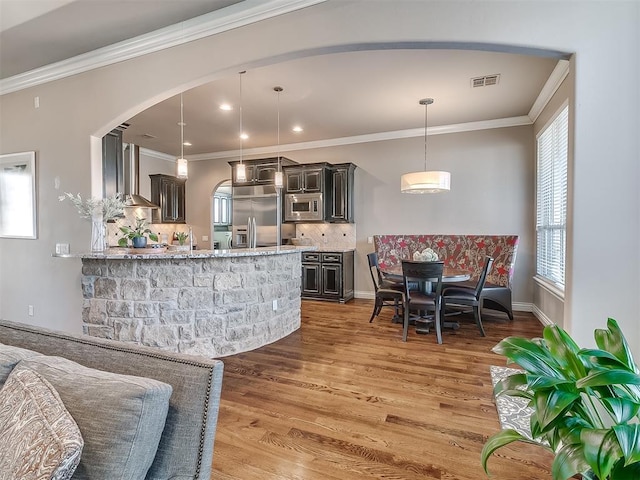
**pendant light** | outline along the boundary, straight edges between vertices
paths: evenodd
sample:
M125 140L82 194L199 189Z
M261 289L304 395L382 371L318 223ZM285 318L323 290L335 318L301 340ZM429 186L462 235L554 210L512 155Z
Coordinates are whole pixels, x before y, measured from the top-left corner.
M280 142L280 94L283 90L283 87L277 86L272 89L277 93L277 170L274 176L274 184L276 188L283 188L283 173L281 169Z
M239 134L240 148L240 162L236 166L236 181L241 182L246 182L246 170L245 166L243 162L243 127L242 96L242 75L247 72L242 70L239 74L239 124L240 130Z
M450 190L450 172L442 171L427 171L427 114L428 106L433 103L433 98L426 98L419 101L419 104L425 106L424 148L424 159L425 167L424 171L408 173L401 176L401 192L414 194L433 193L437 193Z
M181 92L180 97L180 121L179 125L181 130L181 156L177 160L177 177L186 179L188 176L188 164L187 159L184 158L184 127L186 124L184 123L183 100L183 95Z

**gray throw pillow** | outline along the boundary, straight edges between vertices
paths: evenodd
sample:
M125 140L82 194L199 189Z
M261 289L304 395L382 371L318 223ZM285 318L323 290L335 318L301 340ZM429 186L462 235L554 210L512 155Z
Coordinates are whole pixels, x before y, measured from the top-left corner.
M54 480L69 480L80 462L83 445L83 439L76 423L64 406L55 389L37 373L17 366L10 375L0 393L0 441L2 448L0 455L0 479Z
M64 358L51 356L38 356L21 361L19 365L36 371L51 383L80 428L85 444L81 461L72 479L140 480L144 478L153 461L165 423L172 389L170 385L149 378L115 374L85 367Z
M40 353L33 351L9 345L0 344L0 387L1 389L10 374L18 362L24 359L35 356L41 355Z

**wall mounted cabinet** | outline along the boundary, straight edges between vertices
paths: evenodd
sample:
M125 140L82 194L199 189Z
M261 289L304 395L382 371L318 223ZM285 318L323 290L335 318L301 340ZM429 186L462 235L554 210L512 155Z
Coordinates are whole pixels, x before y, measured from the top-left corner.
M185 186L186 180L178 178L173 176L161 174L149 175L151 179L151 201L161 208L153 211L153 223L186 223L186 216L185 212L186 208L185 201L186 192Z
M344 303L354 297L354 250L340 252L302 252L302 283L301 292L302 298L333 301Z
M326 211L326 221L333 223L354 223L354 190L353 192L355 164L350 163L332 165L329 170L329 186L327 193L325 205Z
M124 176L123 153L123 131L120 127L106 134L102 139L102 163L103 193L104 197L109 197L124 192Z
M233 161L229 162L232 169L232 186L239 186L268 185L274 185L275 174L278 169L278 157L271 157L260 159L245 160L242 162L245 166L246 176L246 181L239 181L237 178L236 165L240 163L239 161ZM280 157L280 163L281 167L288 165L294 165L297 163L285 157Z
M291 167L283 168L284 176L284 186L285 194L300 193L323 193L327 182L327 170L328 164L324 163L318 163L314 164L309 164L302 166L298 165Z

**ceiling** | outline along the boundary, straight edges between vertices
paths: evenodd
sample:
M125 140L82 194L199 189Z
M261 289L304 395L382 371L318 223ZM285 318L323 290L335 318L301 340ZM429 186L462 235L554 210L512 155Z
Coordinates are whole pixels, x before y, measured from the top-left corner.
M529 114L558 63L558 58L474 50L430 49L385 49L320 55L292 60L247 71L242 77L242 128L250 137L242 143L245 150L274 147L278 142L278 104L280 115L280 144L329 141L366 135L381 138L401 138L408 131L424 128L425 110L418 102L425 97L435 98L428 110L428 125L432 127L521 118ZM72 57L210 12L224 12L225 7L244 3L237 0L193 0L176 2L149 0L0 0L0 72L3 79ZM185 140L193 145L183 147L186 158L236 151L240 145L240 78L238 74L183 92ZM128 119L123 140L171 156L180 156L180 98L178 94ZM473 88L471 78L499 74L497 85ZM218 108L223 101L232 104L233 110L224 112ZM303 126L303 132L295 133L290 129L295 125ZM276 85L284 88L279 98L273 89Z

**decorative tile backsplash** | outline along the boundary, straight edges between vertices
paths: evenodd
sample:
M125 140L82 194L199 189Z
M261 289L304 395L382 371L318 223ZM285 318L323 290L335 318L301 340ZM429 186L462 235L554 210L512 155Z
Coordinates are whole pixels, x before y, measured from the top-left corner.
M296 226L296 237L306 239L311 239L311 243L323 249L345 250L356 248L356 225L352 223L337 224L321 223L312 223L304 224L298 223Z
M122 234L120 231L120 226L131 226L135 225L135 221L136 215L140 215L151 220L151 214L144 211L147 209L133 209L127 208L125 211L125 217L117 220L113 223L107 223L108 246L117 246L119 238L122 238ZM185 224L153 224L149 223L149 229L158 235L158 243L162 243L171 244L173 239L174 232L189 232L189 225ZM150 244L156 243L149 239ZM196 236L194 236L194 242L196 242Z

